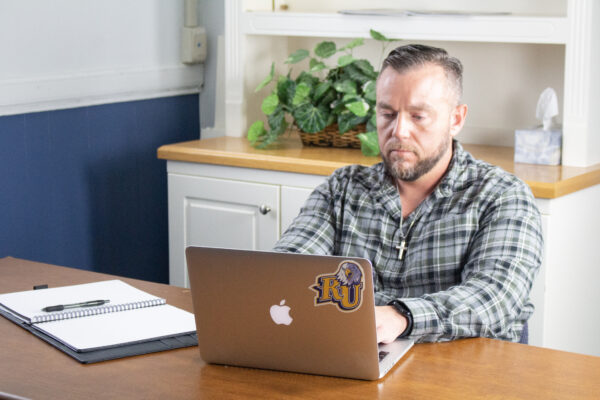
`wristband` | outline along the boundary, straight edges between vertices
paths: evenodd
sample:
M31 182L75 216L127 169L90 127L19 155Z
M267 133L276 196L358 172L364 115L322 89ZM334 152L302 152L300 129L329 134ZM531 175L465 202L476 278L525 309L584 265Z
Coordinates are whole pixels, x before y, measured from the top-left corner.
M393 300L387 304L393 306L396 311L407 319L407 326L403 332L397 338L403 338L408 336L411 334L413 327L413 317L411 312L406 305L402 302L398 300Z

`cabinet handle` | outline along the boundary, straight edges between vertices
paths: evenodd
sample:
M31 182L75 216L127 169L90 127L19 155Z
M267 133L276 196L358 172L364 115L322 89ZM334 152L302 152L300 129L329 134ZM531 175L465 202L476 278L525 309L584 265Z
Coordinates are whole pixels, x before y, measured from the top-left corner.
M259 212L263 215L265 215L271 211L271 208L268 206L263 204L259 206Z

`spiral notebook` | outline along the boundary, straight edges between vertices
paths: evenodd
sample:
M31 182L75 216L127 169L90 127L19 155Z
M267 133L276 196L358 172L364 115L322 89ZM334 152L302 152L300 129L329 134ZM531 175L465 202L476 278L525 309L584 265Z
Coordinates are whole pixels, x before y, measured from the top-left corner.
M128 355L140 354L172 348L194 345L196 328L193 314L167 304L165 300L138 289L119 280L111 280L71 286L11 293L0 295L0 313L14 322L83 362L80 358L84 358L91 362L115 358ZM104 298L110 302L100 306L79 308L53 312L43 312L43 308L54 305L80 303ZM74 353L95 353L94 357L75 357ZM128 349L123 353L113 349L123 348L134 344L135 350ZM163 345L173 338L184 338L164 347ZM153 346L140 346L141 344L159 341ZM114 350L102 353L109 348Z

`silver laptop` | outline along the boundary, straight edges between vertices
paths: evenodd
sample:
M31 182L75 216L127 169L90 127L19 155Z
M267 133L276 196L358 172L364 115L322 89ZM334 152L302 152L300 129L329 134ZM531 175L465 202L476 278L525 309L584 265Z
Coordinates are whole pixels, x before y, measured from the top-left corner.
M378 346L376 336L372 274L372 266L367 259L330 256L321 256L198 247L187 247L186 254L200 352L204 362L370 380L382 378L412 346L414 341L399 340L387 345Z

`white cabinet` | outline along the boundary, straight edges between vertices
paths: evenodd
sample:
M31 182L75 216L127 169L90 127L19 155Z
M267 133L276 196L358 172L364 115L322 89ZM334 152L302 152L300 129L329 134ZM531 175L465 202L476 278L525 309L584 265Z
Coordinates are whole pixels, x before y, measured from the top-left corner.
M544 264L531 295L536 305L536 311L531 321L534 340L532 344L555 349L600 356L600 341L597 334L600 329L600 313L597 308L600 303L600 292L597 285L600 280L600 270L597 258L600 235L600 213L597 208L600 203L600 184L553 199L535 199L541 212L544 232Z
M170 257L169 278L170 284L189 288L188 276L185 259L185 248L192 245L201 246L262 250L270 250L285 229L299 212L305 200L312 191L326 177L279 172L169 161L167 165L168 175L169 209L169 243Z

